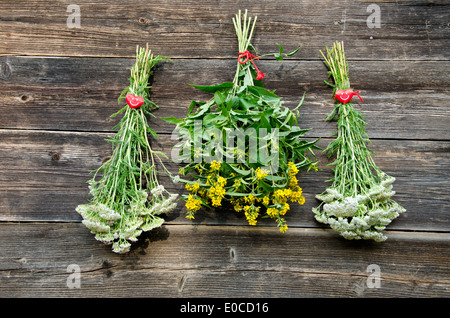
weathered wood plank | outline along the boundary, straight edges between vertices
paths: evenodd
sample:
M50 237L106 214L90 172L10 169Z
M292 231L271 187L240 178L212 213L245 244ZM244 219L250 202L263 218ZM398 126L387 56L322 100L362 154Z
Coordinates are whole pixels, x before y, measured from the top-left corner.
M141 241L135 244L129 254L118 255L111 252L110 247L96 241L86 228L80 224L42 223L16 224L0 223L0 242L3 248L0 257L0 296L6 297L243 297L448 297L450 292L449 268L450 260L450 234L393 232L389 233L391 239L383 243L346 241L337 237L332 231L313 229L294 229L285 235L262 228L224 227L167 225L141 237ZM69 289L67 283L70 273L66 269L71 263L80 267L80 289ZM369 288L368 282L370 273L366 270L370 264L378 264L380 271L380 288Z
M78 56L133 57L135 45L150 42L156 52L173 57L236 57L235 36L231 18L236 14L238 9L249 9L250 15L257 15L259 20L253 43L260 52L269 52L277 49L275 43L280 43L290 50L302 44L306 58L319 59L318 50L338 39L349 43L348 52L357 59L448 59L448 47L445 40L449 38L448 18L450 7L447 1L435 1L431 4L422 1L376 2L380 9L380 28L370 28L367 21L372 12L368 7L372 2L361 1L339 2L330 0L310 1L289 0L281 3L271 1L257 2L245 1L238 4L228 1L151 1L137 0L119 4L113 1L95 2L80 0L80 28L69 28L66 21L71 13L66 11L69 3L61 1L27 1L3 2L0 6L0 35L2 39L0 54Z
M449 26L450 4L446 1L377 1L381 15L381 28L367 27L368 6L375 2L318 0L313 2L300 0L251 2L207 1L153 1L133 0L126 3L77 1L81 9L81 29L69 29L66 23L68 1L26 1L0 2L0 225L0 297L350 297L450 297L450 213L450 186L449 76ZM104 140L116 122L108 116L118 110L117 97L127 84L136 46L150 42L153 52L173 57L173 63L159 63L153 79L152 99L162 107L154 115L183 117L191 100L204 100L211 97L191 88L187 84L215 84L231 80L236 64L236 41L231 19L241 6L259 19L253 43L260 54L276 51L279 42L289 51L302 44L299 54L281 63L268 59L259 60L258 64L266 74L265 85L285 98L286 105L294 107L306 91L300 126L312 129L308 138L323 137L319 145L326 146L336 126L322 121L332 108L331 90L323 84L327 74L318 51L336 40L345 40L353 86L362 92L364 103L358 106L366 116L376 163L386 172L396 177L394 198L408 210L388 227L386 242L348 241L314 220L311 209L318 203L313 196L324 190L331 172L324 154L319 154L321 172L299 175L307 203L292 209L287 217L289 231L282 235L269 220L259 221L256 227L248 226L243 216L227 209L201 210L193 222L185 219L183 201L166 219L164 226L142 236L128 255L115 255L110 248L95 240L74 209L89 198L86 182L90 172L111 154L111 145ZM169 154L174 141L169 138L174 126L157 119L151 119L161 138L152 141L154 148ZM81 270L81 289L69 289L67 266L77 264ZM369 264L376 264L380 267L381 288L369 288ZM162 182L172 191L183 193L184 189L162 176ZM167 161L170 171L177 172L179 165Z
M93 131L109 132L119 118L112 120L109 116L118 110L117 98L128 83L129 69L133 61L129 59L75 58L42 58L2 57L1 62L6 65L8 70L0 80L3 85L3 93L0 97L0 128ZM351 61L350 65L352 82L364 97L364 103L358 107L367 118L367 129L371 138L420 139L441 139L450 140L450 129L447 122L450 117L448 103L450 79L447 75L450 63L442 61L419 62L411 61ZM300 126L312 128L311 137L327 137L335 131L336 123L325 123L324 119L332 109L331 90L322 83L327 79L327 70L321 61L295 61L287 60L282 62L264 61L259 62L267 75L264 81L267 88L276 91L285 101L287 106L295 107L305 92L306 98L301 110ZM208 100L211 96L193 89L187 84L210 85L232 80L236 60L208 60L182 59L158 65L153 79L152 98L161 108L154 115L182 118L186 115L187 108L192 100ZM175 126L153 118L152 124L158 132L170 133Z
M86 203L89 197L86 181L90 178L89 172L97 168L105 158L111 154L111 145L103 139L112 134L96 133L0 130L0 219L4 221L79 221L80 217L74 210L78 204ZM376 152L375 160L380 168L397 178L394 188L397 193L395 199L409 211L390 224L390 229L409 230L426 230L449 231L450 217L448 209L450 197L447 191L449 187L450 142L436 141L415 141L375 140L370 147ZM325 180L332 176L326 156L317 151L322 171L318 173L300 174L300 183L304 191L306 201L305 205L294 207L286 218L290 227L301 226L314 227L321 226L313 219L311 208L319 203L313 197L327 187ZM196 221L202 224L217 224L246 225L245 219L234 212L222 209L199 212ZM153 141L153 147L163 151L170 157L170 149L176 143L167 135L161 135L159 139ZM173 224L192 223L184 218L185 209L181 200L179 208L166 218ZM174 185L166 178L161 178L162 182L171 190L180 193L185 191L181 185ZM177 173L180 166L170 161L166 164L172 172ZM331 139L321 139L319 146L324 147ZM272 221L268 220L259 223L272 226Z

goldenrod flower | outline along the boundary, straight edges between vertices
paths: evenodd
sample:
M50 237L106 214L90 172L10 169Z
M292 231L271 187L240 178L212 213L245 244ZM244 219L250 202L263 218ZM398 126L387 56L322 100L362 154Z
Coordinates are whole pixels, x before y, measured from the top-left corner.
M249 225L256 225L257 221L258 220L256 220L259 214L259 212L258 214L260 208L252 205L246 205L248 206L244 206L245 215Z
M188 210L186 217L186 219L191 219L189 220L195 219L193 212Z
M216 160L214 160L211 164L211 170L219 170L221 166L221 163L220 162L216 162Z
M293 162L289 162L288 164L289 170L288 172L291 177L296 175L299 171L298 169Z
M222 198L224 198L226 192L224 188L221 185L217 184L215 186L211 186L209 190L208 191L208 195L210 199L211 197L212 205L215 207L221 206L221 202Z
M287 203L285 203L284 206L280 211L280 215L282 215L286 214L286 213L290 208L289 204Z
M192 195L190 194L186 203L186 208L190 211L194 212L199 210L201 208L202 202L200 199L198 199Z
M221 206L221 200L223 200L219 197L213 197L215 198L211 198L212 204L213 207L217 207Z
M282 204L286 203L288 198L290 195L290 191L289 189L285 189L283 190L279 189L274 192L274 197L273 202L276 203ZM289 190L289 191L285 191L288 190Z
M260 168L259 166L256 170L257 175L257 179L260 180L267 176L269 172L268 170L264 169L260 169Z
M279 227L281 233L285 233L287 231L288 227L286 223L283 224L283 225Z
M291 187L295 187L298 183L298 178L297 180L296 176L292 176L289 180L289 182L288 186Z
M278 215L278 210L275 208L268 208L266 212L269 216L269 217L274 218Z
M188 182L185 187L188 191L196 192L198 191L200 187L198 183L197 182L195 183L191 186Z
M236 212L240 212L242 209L242 207L238 201L235 205L234 203L234 209Z
M262 201L264 205L269 205L270 201L269 202L269 197L268 196L264 196L263 200Z
M217 183L218 181L218 183L221 187L225 186L226 182L226 179L220 176L218 179Z
M300 196L299 200L297 202L301 205L303 205L305 202L305 198L302 196Z

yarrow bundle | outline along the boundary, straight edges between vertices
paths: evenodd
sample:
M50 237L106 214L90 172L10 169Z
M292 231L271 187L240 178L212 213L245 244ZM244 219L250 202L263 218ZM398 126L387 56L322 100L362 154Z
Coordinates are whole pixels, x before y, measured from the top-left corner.
M316 196L322 202L319 207L313 208L316 220L329 225L347 239L371 239L375 241L383 241L388 238L382 232L390 222L406 210L390 198L396 193L392 189L395 178L386 174L377 167L371 155L373 152L366 146L370 141L365 130L366 125L360 112L354 109L350 99L355 95L360 96L351 89L348 74L348 65L345 55L343 43L336 42L331 49L326 48L326 55L321 52L329 69L329 74L334 80L334 84L326 83L334 88L333 95L337 101L333 110L326 120L337 119L338 130L336 139L331 142L325 150L331 158L335 154L336 160L330 165L334 165L334 175L331 186L326 189L323 193Z
M106 244L112 244L112 251L119 253L125 253L130 250L131 242L136 242L141 233L160 226L165 221L159 215L170 212L177 206L176 202L178 195L170 193L158 182L156 164L158 159L161 166L167 171L159 158L165 154L152 150L149 141L149 134L157 138L156 132L149 127L146 115L154 116L150 111L158 106L150 101L149 86L148 82L155 64L162 60L169 60L161 56L154 57L147 45L146 49L137 47L136 54L136 60L131 69L130 85L122 93L118 99L119 104L124 97L127 103L120 111L112 115L112 117L124 112L123 118L114 129L119 129L114 137L109 140L113 146L112 156L95 171L93 177L88 183L92 198L89 204L81 204L75 209L83 218L82 223L94 233L96 239ZM103 173L97 181L98 172Z
M306 141L301 139L309 129L301 130L297 124L298 108L301 104L293 111L283 105L283 100L273 92L265 89L261 81L265 75L255 64L260 58L249 52L255 50L250 43L257 18L247 18L247 10L242 17L240 11L233 20L238 39L239 49L236 73L233 81L211 86L192 86L205 92L215 94L208 102L192 101L185 119L166 118L166 120L176 124L181 142L174 147L180 151L179 160L188 164L179 170L181 175L191 176L190 180L177 176L176 181L184 182L189 193L183 196L186 201L187 219L193 219L200 207L220 207L225 202L230 203L236 212L243 213L250 225L255 225L259 217L272 218L283 233L288 229L284 216L290 208L290 203L304 204L305 200L302 190L298 183L297 174L302 169L316 169L313 151L316 141ZM271 54L278 60L296 53L298 49L288 54L283 53L283 47L278 44L280 52Z

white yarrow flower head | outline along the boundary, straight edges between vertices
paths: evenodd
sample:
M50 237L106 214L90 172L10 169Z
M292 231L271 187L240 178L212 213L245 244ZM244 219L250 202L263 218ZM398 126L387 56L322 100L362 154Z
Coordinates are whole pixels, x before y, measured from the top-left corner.
M181 181L180 177L178 176L180 175L176 175L176 176L172 178L173 183L176 184L180 183Z
M396 178L387 175L377 167L372 157L372 152L368 146L370 142L365 128L366 124L361 113L354 108L351 100L346 100L343 95L349 90L363 102L362 98L351 89L348 71L348 66L343 43L336 41L331 49L327 47L325 53L321 52L333 81L335 106L326 120L337 120L337 129L336 138L329 143L325 150L330 158L335 156L332 183L323 193L316 196L321 202L319 206L313 210L316 220L329 225L347 239L370 239L381 242L387 238L381 232L387 224L405 210L401 208L397 209L392 197L395 193L392 185Z
M154 196L160 196L164 193L163 192L165 189L163 185L158 185L158 186L154 188L151 190L151 194Z

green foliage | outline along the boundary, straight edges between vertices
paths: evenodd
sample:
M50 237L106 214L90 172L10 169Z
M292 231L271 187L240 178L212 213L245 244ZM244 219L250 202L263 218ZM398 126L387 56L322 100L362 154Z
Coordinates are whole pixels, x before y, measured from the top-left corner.
M123 117L115 128L119 130L109 141L112 145L112 156L93 172L93 178L88 182L92 198L89 204L79 205L76 209L83 218L83 223L96 235L96 239L107 244L113 244L113 252L124 253L129 251L131 245L143 231L148 231L161 225L164 220L156 215L169 212L175 208L177 195L169 194L158 181L156 167L157 159L164 169L160 158L164 154L151 149L149 141L149 135L156 137L156 132L149 127L146 115L151 114L151 110L157 107L150 99L148 80L156 63L167 58L161 56L153 57L147 45L147 49L137 48L136 55L136 61L131 70L130 86L126 88L118 98L119 103L129 93L143 97L145 103L140 107L134 110L127 105L111 116L113 117L123 113Z
M372 157L373 152L367 146L370 141L365 129L366 124L361 113L354 108L351 102L345 104L337 101L332 112L327 116L326 120L337 120L337 131L336 138L329 144L325 150L330 158L337 158L329 165L333 166L334 175L332 179L332 185L323 193L316 196L319 200L323 201L319 207L313 209L317 220L329 225L347 239L372 239L376 241L382 241L387 238L381 231L405 209L390 198L396 193L392 189L392 184L396 178L389 176L377 167ZM334 79L334 84L326 83L333 88L333 97L336 90L351 88L348 73L348 65L344 51L343 44L336 42L331 49L326 48L326 55L321 52L329 69L329 75Z
M180 170L182 175L191 177L186 179L177 176L177 180L184 182L192 194L185 196L188 212L187 217L192 218L201 205L217 207L224 201L231 203L237 212L243 211L249 223L254 225L258 216L263 215L273 218L283 233L287 228L283 216L289 208L286 199L303 204L304 198L296 176L298 169L316 169L313 149L319 149L316 145L317 140L307 141L302 139L309 130L298 127L298 110L303 100L293 112L283 105L282 98L264 88L261 80L256 80L256 70L251 62L243 64L238 63L234 80L217 85L206 86L190 85L195 88L214 95L208 102L192 102L184 119L165 118L167 122L175 123L182 142L174 146L181 150L180 159L188 163ZM257 19L247 18L246 12L241 22L241 12L233 19L239 44L239 52L254 49L250 42ZM237 132L245 132L245 148L240 148L228 143L230 135ZM280 52L273 54L278 61L295 53L299 50L284 55L282 46L278 44ZM253 151L249 145L258 145L258 151ZM276 158L277 166L271 165ZM197 125L201 122L200 134Z

